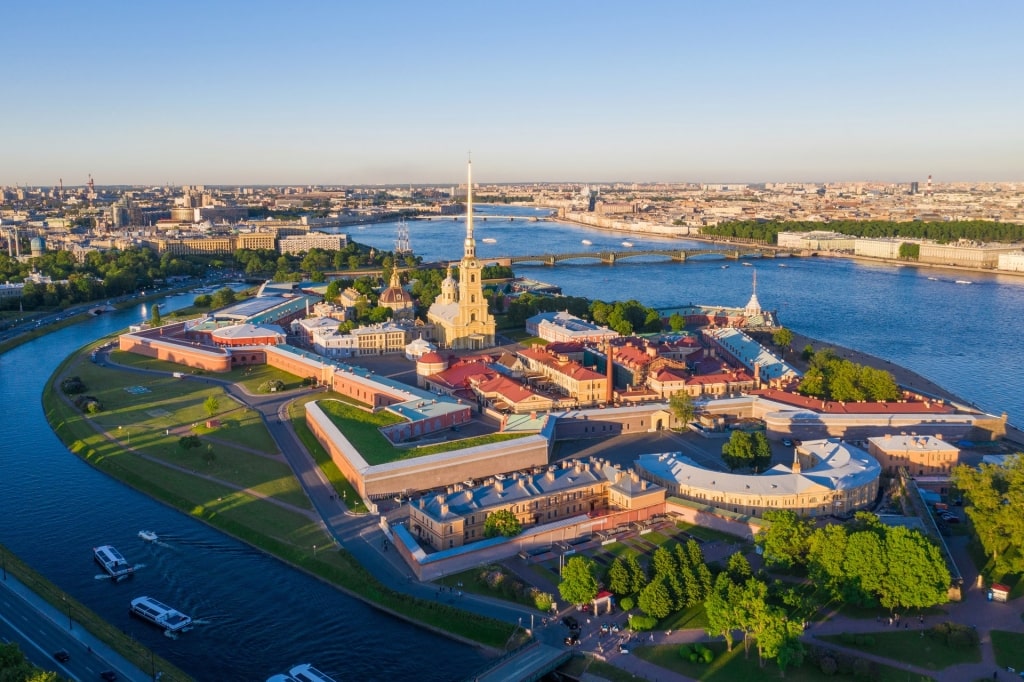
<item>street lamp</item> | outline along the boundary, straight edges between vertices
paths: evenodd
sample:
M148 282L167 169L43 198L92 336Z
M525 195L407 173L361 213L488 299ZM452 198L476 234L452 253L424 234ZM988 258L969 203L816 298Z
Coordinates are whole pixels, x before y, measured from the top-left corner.
M317 551L317 545L315 544L313 546L314 556L315 558Z

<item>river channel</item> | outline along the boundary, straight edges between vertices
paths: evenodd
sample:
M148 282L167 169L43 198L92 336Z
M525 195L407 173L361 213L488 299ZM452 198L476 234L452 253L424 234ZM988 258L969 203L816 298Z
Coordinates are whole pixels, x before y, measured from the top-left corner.
M64 358L88 341L118 331L144 317L141 305L55 332L0 355L0 392L5 402L2 419L4 441L0 449L0 541L72 596L199 680L260 681L297 663L310 662L338 679L383 680L408 679L444 681L463 679L487 663L480 651L397 620L141 494L85 464L66 449L49 428L39 401L45 382ZM175 641L127 613L130 599L147 594L205 622ZM112 543L133 563L146 564L130 579L117 584L96 577L102 572L92 557L92 546ZM160 304L164 313L190 303L193 296L178 296ZM136 537L139 529L152 529L160 535L160 543L148 544Z

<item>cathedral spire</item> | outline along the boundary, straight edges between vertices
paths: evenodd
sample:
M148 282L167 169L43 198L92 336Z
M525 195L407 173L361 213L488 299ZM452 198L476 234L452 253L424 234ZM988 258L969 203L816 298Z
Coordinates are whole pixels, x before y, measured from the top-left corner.
M467 164L467 201L466 236L464 246L464 256L467 258L475 258L475 245L473 221L472 180L472 163L470 158Z

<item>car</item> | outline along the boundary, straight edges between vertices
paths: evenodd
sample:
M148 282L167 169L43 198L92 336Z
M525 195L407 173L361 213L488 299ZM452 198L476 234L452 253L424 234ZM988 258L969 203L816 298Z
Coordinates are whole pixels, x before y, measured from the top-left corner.
M53 657L59 662L63 663L69 661L70 655L66 650L62 649L53 653Z
M579 629L579 622L575 617L571 616L565 616L562 620L563 624L572 629Z
M956 515L951 515L950 517L945 519L946 522L950 524L958 524L961 522L959 517L955 516Z
M619 653L622 654L629 654L629 652L628 648L624 645L620 645L619 649Z
M115 682L118 678L117 674L112 670L107 670L100 672L100 678L108 682Z
M787 438L782 440L782 445L786 447L790 447L794 445L792 440Z
M608 634L610 631L610 627L608 623L602 623L600 626L600 630L601 634Z
M571 635L564 638L564 644L568 646L573 646L579 644L579 637L575 635Z

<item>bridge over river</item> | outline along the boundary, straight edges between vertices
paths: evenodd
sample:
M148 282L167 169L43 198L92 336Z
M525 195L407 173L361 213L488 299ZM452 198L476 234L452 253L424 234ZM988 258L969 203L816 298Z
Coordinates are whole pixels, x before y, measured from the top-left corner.
M612 265L619 261L639 257L663 257L675 262L685 262L690 259L714 257L737 261L746 258L768 258L794 256L795 252L766 247L746 246L730 246L729 248L695 249L676 249L672 248L652 249L628 249L609 251L583 251L579 252L489 257L480 257L484 263L510 266L520 263L536 263L553 266L561 262L595 260L605 264Z

